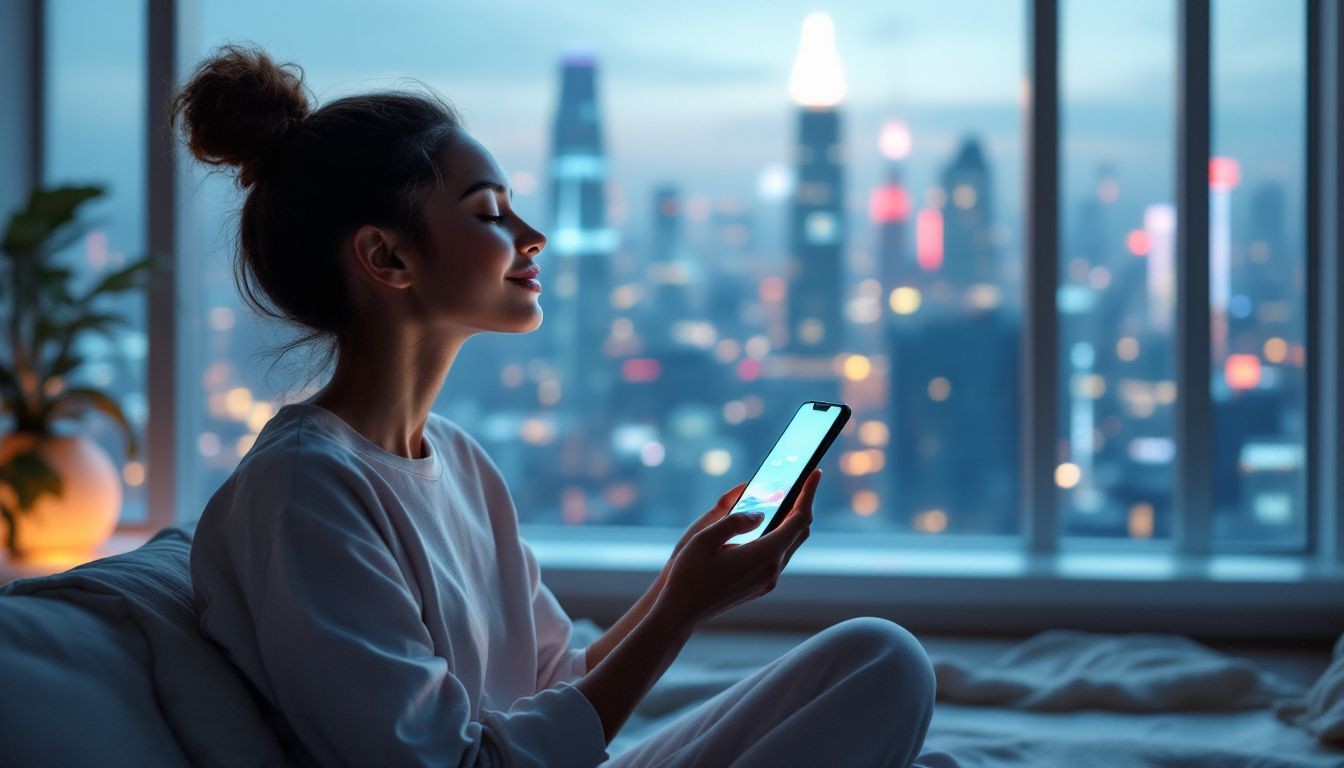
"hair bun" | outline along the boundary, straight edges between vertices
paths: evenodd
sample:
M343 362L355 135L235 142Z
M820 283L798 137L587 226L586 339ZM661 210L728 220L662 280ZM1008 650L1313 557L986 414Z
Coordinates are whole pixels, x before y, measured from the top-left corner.
M238 184L244 187L254 184L261 170L293 126L302 121L311 112L310 99L302 80L303 70L295 63L278 65L259 47L230 44L219 47L198 65L188 81L174 96L171 116L175 126L180 119L188 148L197 159L209 165L238 167Z

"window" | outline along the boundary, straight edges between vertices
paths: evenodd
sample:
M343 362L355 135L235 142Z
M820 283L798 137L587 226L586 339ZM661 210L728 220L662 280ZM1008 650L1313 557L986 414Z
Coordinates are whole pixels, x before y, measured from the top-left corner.
M1306 359L1305 228L1306 13L1303 1L1218 0L1212 6L1213 154L1210 183L1210 288L1215 446L1214 453L1215 507L1213 536L1220 543L1304 547L1306 532L1306 380L1310 361Z
M254 39L279 57L298 59L320 99L392 83L381 72L414 73L451 98L510 173L519 212L551 235L543 267L545 324L529 337L482 335L467 343L438 409L479 437L509 478L525 523L683 527L705 505L754 469L800 401L844 398L856 413L829 460L840 469L824 485L816 516L818 530L1015 533L1017 416L1015 379L1020 258L1021 115L1022 3L961 0L960 9L852 4L823 19L787 9L731 10L706 2L586 20L581 10L536 3L522 17L473 16L469 30L447 9L376 20L413 36L372 37L351 48L336 43L373 23L363 14L316 14L316 7L204 2L191 50L202 52L225 40ZM200 508L233 467L278 403L259 365L248 365L264 331L240 306L227 269L235 200L225 179L197 174L185 247L205 272L183 279L199 341L189 368L200 377L203 402L186 407L194 430L183 436L183 463L196 465L194 510ZM708 12L741 15L734 22L704 28L693 19ZM705 44L688 51L669 30L693 28ZM889 37L906 29L919 32L895 47ZM574 127L595 119L591 137ZM753 27L751 45L737 33Z
M145 45L145 8L143 3L111 5L62 0L46 2L43 184L99 184L106 189L103 197L89 204L83 213L92 226L83 238L61 255L82 278L81 288L91 287L101 273L122 267L145 255ZM129 294L108 300L107 308L128 320L113 339L91 334L82 337L80 352L87 361L67 383L96 386L117 398L143 445L147 408L145 305L143 299ZM122 522L133 523L145 520L145 461L126 462L124 437L116 426L99 416L87 420L88 431L123 470Z
M1063 448L1053 475L1059 489L1063 532L1077 536L1169 539L1175 447L1171 419L1177 392L1173 362L1175 312L1175 106L1176 2L1155 0L1118 5L1069 0L1061 5L1061 169L1059 290L1059 440Z
M762 9L692 1L630 13L618 5L529 3L521 14L425 7L199 1L176 31L179 59L192 63L219 42L248 39L301 64L320 102L418 77L454 101L509 174L519 212L551 236L542 264L547 322L529 336L480 335L467 343L436 409L475 434L501 466L554 589L578 601L624 600L664 558L676 531L754 467L799 401L844 398L856 413L830 455L812 543L799 553L794 604L844 611L847 585L869 611L916 609L944 628L966 615L1014 628L1047 611L1093 606L1070 615L1097 628L1137 620L1115 606L1166 606L1144 616L1166 629L1229 604L1242 608L1250 632L1270 609L1296 610L1299 631L1338 632L1341 532L1337 462L1340 433L1337 190L1321 181L1339 175L1338 45L1334 4L1320 0L1139 0L1123 5L1067 0L829 3L824 16L791 1ZM241 308L229 271L239 197L226 179L192 166L178 212L180 344L179 519L194 518L280 404L309 394L256 351L284 339ZM112 71L143 79L144 14L104 18L68 0L48 0L48 178L74 168L115 182L105 240L83 244L85 257L141 248L144 104ZM143 334L128 334L116 382L134 419L144 416ZM1057 202L1048 238L1026 225ZM106 86L85 98L62 93L93 82ZM84 112L105 103L96 135ZM100 81L70 76L93 62ZM1055 333L1025 333L1043 319Z

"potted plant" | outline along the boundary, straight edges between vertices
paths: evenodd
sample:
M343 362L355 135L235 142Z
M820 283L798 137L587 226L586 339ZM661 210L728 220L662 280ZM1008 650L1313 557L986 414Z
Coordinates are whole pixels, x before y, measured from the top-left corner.
M126 319L99 307L105 297L139 288L153 257L142 259L104 275L85 291L73 291L75 271L56 262L55 255L84 236L89 225L76 219L82 205L104 193L101 187L62 187L33 190L25 207L12 215L0 244L0 330L5 354L0 360L0 415L12 417L12 431L0 439L0 529L6 549L15 557L89 552L104 542L114 529L121 506L121 476L109 457L92 439L66 429L72 421L95 411L110 417L126 435L128 459L139 456L135 432L116 400L96 388L66 384L84 361L77 342L85 333L111 334Z

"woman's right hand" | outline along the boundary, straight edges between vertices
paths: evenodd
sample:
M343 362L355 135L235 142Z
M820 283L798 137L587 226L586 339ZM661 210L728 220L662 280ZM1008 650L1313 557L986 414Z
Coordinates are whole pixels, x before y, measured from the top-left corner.
M726 610L764 595L773 590L781 573L794 552L808 536L816 487L820 481L821 470L814 470L804 483L801 492L787 516L778 527L757 539L739 545L727 544L729 539L760 526L761 515L741 513L727 515L695 534L674 556L667 574L667 580L653 609L670 614L693 629Z

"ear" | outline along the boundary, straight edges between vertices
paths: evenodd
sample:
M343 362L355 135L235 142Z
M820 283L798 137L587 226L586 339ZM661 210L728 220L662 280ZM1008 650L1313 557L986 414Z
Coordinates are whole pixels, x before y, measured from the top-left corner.
M401 239L388 230L370 225L365 225L356 230L351 239L354 261L358 274L368 277L379 284L398 289L408 288L412 283L412 275L409 265L398 250L404 247Z

